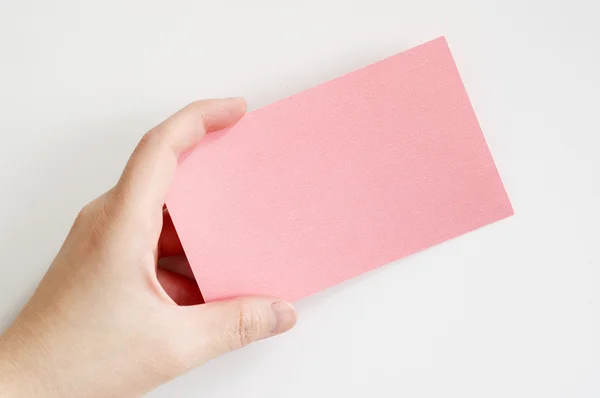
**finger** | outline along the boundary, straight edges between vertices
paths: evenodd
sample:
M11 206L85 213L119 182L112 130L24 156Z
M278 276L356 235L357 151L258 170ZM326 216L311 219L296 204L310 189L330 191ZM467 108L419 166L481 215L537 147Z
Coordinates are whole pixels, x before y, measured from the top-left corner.
M245 100L238 98L230 99L208 100L195 102L187 106L153 129L146 133L132 154L117 185L116 190L133 211L137 211L140 215L148 215L147 211L160 210L163 205L177 166L179 156L184 152L199 142L205 133L223 129L235 123L244 115L246 107Z
M196 282L176 273L161 268L157 268L157 278L164 290L175 303L181 306L188 306L201 304L204 302L200 291Z
M161 234L158 243L158 258L161 258L175 256L179 256L184 254L183 248L178 236L171 218L167 210L163 209L162 213L163 215L163 224Z
M194 319L192 330L188 331L189 346L196 355L195 364L199 364L214 358L227 352L240 348L258 340L274 336L287 331L295 325L297 317L295 309L287 302L271 298L255 297L250 297L227 301L211 303L193 307L187 307L182 310L190 312L183 315L188 319Z

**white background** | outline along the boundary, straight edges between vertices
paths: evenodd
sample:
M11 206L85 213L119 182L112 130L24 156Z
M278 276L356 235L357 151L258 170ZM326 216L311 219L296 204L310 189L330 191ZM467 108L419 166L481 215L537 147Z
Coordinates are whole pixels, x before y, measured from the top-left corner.
M593 0L480 0L262 1L87 1L0 0L0 277L0 326L6 326L16 315L50 263L79 208L112 185L141 134L190 100L243 94L253 109L439 36L446 34L517 215L296 303L300 317L297 327L290 333L225 356L152 393L150 397L487 397L600 397L600 277L598 251L600 189L599 114L600 25Z

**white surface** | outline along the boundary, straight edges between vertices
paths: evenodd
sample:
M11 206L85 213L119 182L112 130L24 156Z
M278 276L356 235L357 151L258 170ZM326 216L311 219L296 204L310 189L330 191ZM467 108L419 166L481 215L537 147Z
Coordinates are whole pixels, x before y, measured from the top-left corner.
M297 303L301 320L293 332L228 355L152 393L149 397L412 397L596 397L600 395L600 277L598 253L600 186L598 100L600 57L598 11L593 0L509 0L490 2L472 0L372 1L325 0L296 2L266 1L98 1L0 1L0 182L2 187L0 225L0 322L3 327L15 316L52 259L79 208L114 183L128 155L143 132L192 99L243 94L253 109L441 35L446 34L516 212L516 216L439 246Z

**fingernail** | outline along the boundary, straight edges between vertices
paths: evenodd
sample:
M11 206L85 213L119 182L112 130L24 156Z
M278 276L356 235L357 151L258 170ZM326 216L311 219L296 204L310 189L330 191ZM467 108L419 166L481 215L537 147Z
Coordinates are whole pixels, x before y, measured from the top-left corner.
M289 330L295 325L297 316L296 312L293 306L288 303L284 301L277 301L279 302L274 302L271 306L273 312L274 312L276 320L275 325L272 331L272 334L280 334Z

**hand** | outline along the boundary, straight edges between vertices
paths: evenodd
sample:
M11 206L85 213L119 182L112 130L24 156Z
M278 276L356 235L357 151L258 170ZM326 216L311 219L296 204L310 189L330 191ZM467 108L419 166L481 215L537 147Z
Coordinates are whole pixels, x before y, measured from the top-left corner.
M238 121L246 111L243 99L205 100L192 103L146 134L136 148L116 186L83 208L53 263L34 294L12 326L0 338L0 397L110 397L137 396L228 351L239 348L254 341L284 332L295 324L296 313L288 303L276 299L260 297L199 305L201 297L195 282L179 274L156 266L159 258L181 254L182 250L171 221L163 205L181 153L195 144L208 132L219 130Z

